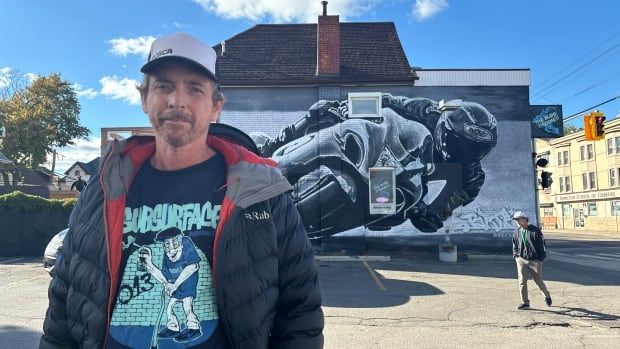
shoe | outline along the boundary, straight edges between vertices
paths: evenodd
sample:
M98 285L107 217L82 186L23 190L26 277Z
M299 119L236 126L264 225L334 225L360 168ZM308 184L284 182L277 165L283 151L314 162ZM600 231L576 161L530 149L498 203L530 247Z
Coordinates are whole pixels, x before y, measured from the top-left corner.
M527 303L522 303L518 305L517 308L518 310L522 310L528 308L529 308L529 304Z
M178 342L187 342L192 340L200 336L202 332L198 329L184 329L179 335L175 337L175 341Z
M165 328L158 333L158 337L163 339L168 338L174 338L180 334L180 332L179 331L175 331L168 328Z
M545 300L545 304L546 302L547 306L551 306L552 305L552 301L551 297L546 297Z

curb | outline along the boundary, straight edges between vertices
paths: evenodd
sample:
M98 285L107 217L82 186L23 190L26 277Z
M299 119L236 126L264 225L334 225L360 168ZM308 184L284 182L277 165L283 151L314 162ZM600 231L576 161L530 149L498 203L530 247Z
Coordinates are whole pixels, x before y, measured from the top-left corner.
M504 254L499 255L481 254L467 254L467 260L472 261L510 261L514 259L512 255Z
M314 257L316 261L327 262L351 262L355 261L366 262L388 262L391 260L390 256L346 256L322 255L318 255Z

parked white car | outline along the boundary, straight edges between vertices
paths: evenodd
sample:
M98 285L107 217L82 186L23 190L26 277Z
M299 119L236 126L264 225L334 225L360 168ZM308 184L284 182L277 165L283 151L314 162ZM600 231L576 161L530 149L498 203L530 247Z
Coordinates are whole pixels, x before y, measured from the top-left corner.
M43 257L43 266L46 271L51 275L49 276L54 276L54 268L56 260L61 249L63 244L64 239L69 229L66 228L54 236L50 241L46 247Z

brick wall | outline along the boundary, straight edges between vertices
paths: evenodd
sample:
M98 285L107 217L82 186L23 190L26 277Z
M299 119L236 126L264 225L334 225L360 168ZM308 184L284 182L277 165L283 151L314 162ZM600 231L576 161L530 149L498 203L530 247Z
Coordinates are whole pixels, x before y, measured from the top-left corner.
M335 15L324 15L318 17L317 44L317 75L323 75L327 74L332 75L336 75L340 73L340 41L339 16Z

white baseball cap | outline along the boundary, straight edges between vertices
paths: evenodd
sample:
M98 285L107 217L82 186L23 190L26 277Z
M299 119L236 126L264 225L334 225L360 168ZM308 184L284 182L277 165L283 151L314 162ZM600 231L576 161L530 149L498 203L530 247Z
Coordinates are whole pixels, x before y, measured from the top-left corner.
M211 46L207 45L195 37L182 33L176 33L156 39L152 44L148 58L147 63L142 66L141 73L148 73L154 69L159 63L174 59L182 59L195 64L199 67L211 78L217 82L215 71L216 63L216 52Z
M515 220L519 218L528 218L528 217L524 212L520 211L516 211L513 216L513 220Z

